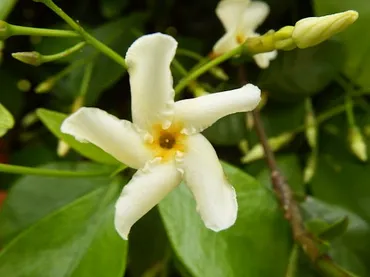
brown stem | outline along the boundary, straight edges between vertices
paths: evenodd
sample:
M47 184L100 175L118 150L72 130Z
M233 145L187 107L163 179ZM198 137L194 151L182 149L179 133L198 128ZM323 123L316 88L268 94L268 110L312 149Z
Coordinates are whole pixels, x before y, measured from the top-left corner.
M276 195L284 212L285 218L290 224L294 240L299 244L304 252L309 258L326 276L339 277L350 277L354 276L337 266L328 255L323 255L320 252L317 241L308 233L304 226L300 210L298 204L294 198L294 195L281 172L278 168L275 156L268 142L268 139L261 119L259 110L257 109L252 112L254 121L255 129L265 153L265 158L271 173L272 184ZM240 79L243 84L247 83L244 68L241 66L239 70Z

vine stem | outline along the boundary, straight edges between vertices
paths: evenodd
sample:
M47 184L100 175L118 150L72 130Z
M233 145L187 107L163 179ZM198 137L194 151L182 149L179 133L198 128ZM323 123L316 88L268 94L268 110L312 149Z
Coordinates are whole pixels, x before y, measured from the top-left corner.
M127 68L126 64L125 59L112 49L103 43L101 42L84 30L82 26L81 26L69 16L58 6L51 0L33 0L36 2L41 2L49 8L60 17L73 29L87 42L119 64L125 68Z
M14 165L0 163L0 172L15 174L34 175L52 177L63 177L67 178L86 177L94 177L109 176L112 170L86 171L71 171L51 169L36 168Z
M273 152L268 142L268 139L261 119L259 110L255 109L252 113L255 125L256 132L265 153L265 158L270 171L270 175L274 191L284 212L284 216L291 226L293 237L297 244L301 247L303 251L317 268L327 276L334 277L351 277L355 276L342 269L337 265L333 261L327 254L322 254L318 244L310 233L305 229L303 219L298 204L294 198L294 195L291 189L283 175L279 169ZM245 70L241 65L239 68L239 75L240 81L243 85L247 83Z

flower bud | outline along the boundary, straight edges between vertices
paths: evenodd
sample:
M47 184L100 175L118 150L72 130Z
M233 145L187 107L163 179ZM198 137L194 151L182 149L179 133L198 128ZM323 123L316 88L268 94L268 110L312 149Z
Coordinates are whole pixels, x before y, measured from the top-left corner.
M296 23L293 31L292 38L299 49L300 48L305 48L314 46L328 39L334 35L346 29L350 25L357 20L358 16L358 12L351 10L348 11L334 14L320 17L311 17L300 20Z
M63 157L66 156L70 149L70 146L62 140L60 140L58 141L57 150L57 154L59 157Z
M38 66L42 64L42 56L40 53L33 51L31 52L22 52L12 53L12 57L24 63L29 64L34 66Z
M351 151L355 154L357 158L358 158L362 161L367 161L367 146L361 133L361 132L358 127L351 127L349 131L349 139Z
M293 49L296 48L296 45L291 37L292 37L292 35L294 28L293 26L285 26L279 30L274 34L275 44L275 48L279 50L283 50L288 51Z
M316 170L317 156L315 152L316 151L313 151L308 158L307 163L304 169L303 180L304 184L305 184L309 183L312 179L314 175Z
M48 92L52 89L55 84L55 79L51 77L41 83L35 88L35 92L38 93L44 93Z
M305 121L306 130L305 131L306 138L309 145L312 149L315 149L317 144L317 127L316 120L312 106L311 100L307 99L305 103L306 112Z
M268 139L268 142L272 150L275 151L279 150L287 144L294 138L294 134L292 133L284 133L280 135L279 136ZM264 157L264 152L263 148L261 144L256 144L243 158L242 156L241 162L243 163L247 163L260 159Z
M210 69L210 73L217 78L221 80L226 81L230 78L229 77L222 68L218 67L214 67Z

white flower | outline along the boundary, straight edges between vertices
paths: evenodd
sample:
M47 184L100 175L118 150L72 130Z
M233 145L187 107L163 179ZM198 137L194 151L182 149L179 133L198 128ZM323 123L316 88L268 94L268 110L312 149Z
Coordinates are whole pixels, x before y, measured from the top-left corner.
M93 143L123 163L138 170L130 181L124 188L116 204L115 226L122 238L126 239L132 225L152 208L184 179L196 199L198 211L207 227L215 231L224 230L235 223L237 212L236 192L226 179L214 148L200 132L224 116L238 112L250 111L256 107L260 99L260 91L256 86L249 84L234 90L211 94L193 99L182 100L175 103L172 76L170 70L170 63L174 57L177 46L177 41L167 35L157 33L144 36L135 41L127 51L126 58L130 80L132 99L132 113L133 123L119 119L97 108L82 108L67 118L61 126L62 132L72 135L78 140Z
M266 18L269 12L269 6L265 3L260 1L240 0L221 0L216 9L216 13L223 25L226 32L224 36L214 45L213 52L214 55L220 55L233 49L243 43L247 38L259 36L259 34L255 32L257 28ZM277 57L277 50L273 51L254 55L253 57L255 61L260 68L268 68L270 61Z

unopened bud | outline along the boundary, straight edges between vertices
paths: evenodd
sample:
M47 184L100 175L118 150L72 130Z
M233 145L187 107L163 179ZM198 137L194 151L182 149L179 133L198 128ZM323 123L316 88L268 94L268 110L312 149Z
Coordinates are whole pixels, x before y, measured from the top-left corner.
M268 143L270 146L272 151L277 151L284 147L286 145L294 138L294 134L292 133L284 133L280 135L279 136L268 139ZM247 163L260 159L264 157L264 152L263 148L261 144L256 144L241 160L242 163Z
M4 21L0 20L0 40L5 40L12 35L10 27L8 23Z
M230 78L229 77L222 68L218 67L213 67L210 71L211 74L217 78L221 80L226 81Z
M27 92L30 90L32 85L31 85L30 81L29 81L25 79L22 79L17 82L17 87L20 91Z
M296 44L294 42L292 38L292 35L294 28L293 26L286 26L278 30L274 35L275 41L275 45L276 49L283 50L287 51L296 48Z
M55 84L55 79L53 78L49 78L41 83L35 88L35 92L38 93L44 93L48 92L52 89Z
M317 143L317 127L316 120L312 106L312 104L311 99L307 98L305 102L306 115L305 118L305 125L306 127L305 132L306 138L310 147L315 150Z
M294 30L292 36L293 39L298 48L305 48L314 46L328 39L338 33L344 30L354 22L358 19L358 12L351 10L348 11L334 14L320 17L311 17L300 20L295 24Z
M316 151L313 151L308 158L306 166L304 170L304 174L303 178L304 184L305 184L309 183L312 179L314 175L316 170L317 156L315 152Z
M349 131L349 139L351 151L355 154L357 158L358 158L362 161L367 161L367 146L361 133L360 129L357 127L351 127Z
M29 64L34 66L38 66L42 64L42 55L39 53L35 51L31 51L33 52L22 52L12 53L12 57L24 63Z
M59 157L63 157L66 156L70 149L70 146L62 140L59 140L58 143L57 150L57 154Z
M197 97L203 96L209 94L200 84L196 82L193 82L189 84L189 88L193 93L194 96Z
M246 155L248 153L249 149L249 145L248 140L244 139L242 139L239 143L239 148L244 155Z

